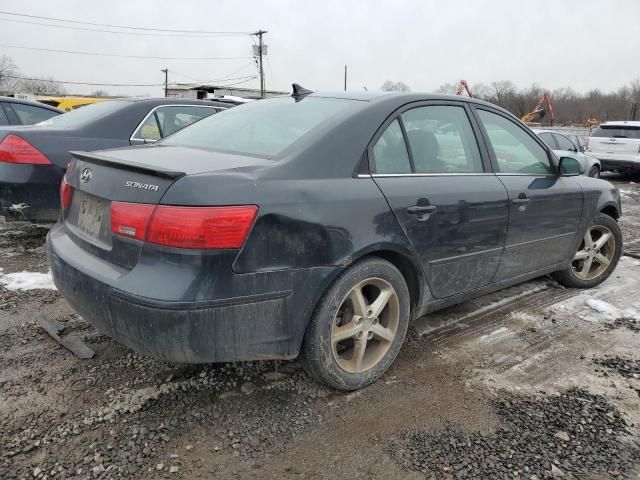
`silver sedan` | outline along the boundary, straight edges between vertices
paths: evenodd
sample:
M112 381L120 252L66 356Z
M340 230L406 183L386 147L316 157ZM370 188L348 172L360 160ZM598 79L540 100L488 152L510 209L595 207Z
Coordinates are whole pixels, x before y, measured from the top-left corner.
M599 159L584 153L582 148L578 145L566 135L553 131L548 130L532 129L536 133L545 144L551 148L558 157L569 157L574 158L580 162L584 168L584 175L587 176L598 178L602 170Z

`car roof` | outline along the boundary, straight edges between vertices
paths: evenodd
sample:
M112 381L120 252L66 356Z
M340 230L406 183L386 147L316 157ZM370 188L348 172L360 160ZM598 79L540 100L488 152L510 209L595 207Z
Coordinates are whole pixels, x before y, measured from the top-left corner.
M134 103L164 104L187 105L217 106L224 107L228 107L231 102L220 102L209 100L199 100L179 98L166 98L162 97L158 98L138 97L125 97L127 98L110 99L112 100L130 102Z
M42 108L60 113L66 113L62 110L54 107L43 103L20 99L14 97L10 97L0 96L0 101L10 103L29 105L37 107Z
M609 121L600 125L601 127L604 126L627 126L640 128L640 121Z
M532 128L531 130L535 133L537 134L546 133L550 133L557 134L565 136L575 136L576 134L571 133L567 133L559 131L543 129Z

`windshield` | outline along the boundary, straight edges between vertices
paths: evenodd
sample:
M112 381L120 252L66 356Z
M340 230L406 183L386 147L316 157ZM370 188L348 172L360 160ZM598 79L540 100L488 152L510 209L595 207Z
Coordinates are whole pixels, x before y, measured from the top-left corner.
M38 124L40 126L67 127L73 127L85 124L116 111L129 103L127 102L114 100L91 104L84 107L52 118Z
M160 143L164 145L184 146L268 157L276 156L285 149L311 130L357 102L353 100L312 97L308 97L298 101L291 97L281 97L252 102L230 109L202 120L168 137Z
M623 127L619 126L612 127L602 126L593 130L591 134L592 137L626 138L640 139L640 127L631 127L627 126Z

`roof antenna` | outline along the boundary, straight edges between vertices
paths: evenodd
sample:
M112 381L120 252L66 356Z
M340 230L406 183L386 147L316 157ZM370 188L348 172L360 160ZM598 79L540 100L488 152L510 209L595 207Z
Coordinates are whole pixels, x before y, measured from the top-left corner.
M314 92L303 87L296 83L292 84L293 91L291 95L291 96L295 98L305 96L312 93Z

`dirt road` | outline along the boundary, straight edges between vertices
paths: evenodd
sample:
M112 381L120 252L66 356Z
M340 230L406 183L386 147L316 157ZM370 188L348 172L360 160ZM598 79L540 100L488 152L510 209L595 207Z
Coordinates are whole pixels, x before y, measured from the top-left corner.
M640 259L625 255L613 276L600 287L587 291L567 290L545 277L417 320L395 365L375 385L348 395L321 388L305 377L296 362L187 366L162 363L139 356L96 331L78 316L53 289L9 290L0 286L0 479L183 478L337 479L506 478L640 478L640 267ZM16 286L12 272L48 272L42 244L46 229L0 223L0 283ZM611 177L622 193L625 215L621 223L631 250L640 238L640 186L623 177ZM65 333L77 333L97 352L93 360L79 360L58 344L36 323L41 313L62 323Z

